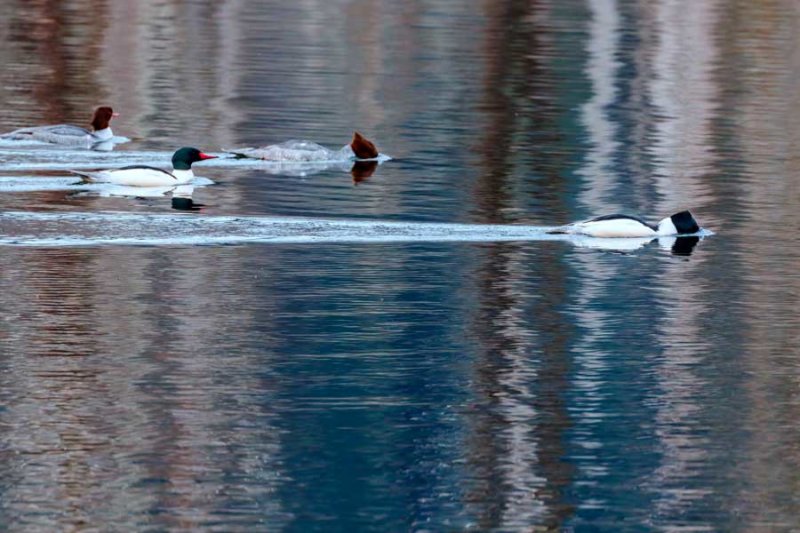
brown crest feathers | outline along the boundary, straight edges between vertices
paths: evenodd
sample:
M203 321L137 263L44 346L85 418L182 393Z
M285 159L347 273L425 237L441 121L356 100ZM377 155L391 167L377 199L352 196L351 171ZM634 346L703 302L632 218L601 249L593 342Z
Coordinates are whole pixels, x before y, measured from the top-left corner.
M353 138L350 145L351 148L358 159L369 159L376 158L379 153L374 144L358 132L354 132Z
M110 107L104 106L102 107L98 107L95 111L91 123L91 125L94 131L98 131L109 127L113 114L113 109Z

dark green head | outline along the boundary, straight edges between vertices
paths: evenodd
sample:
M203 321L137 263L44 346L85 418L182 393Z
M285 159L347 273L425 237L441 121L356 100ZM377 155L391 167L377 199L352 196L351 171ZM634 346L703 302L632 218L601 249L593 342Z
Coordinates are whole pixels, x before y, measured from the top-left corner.
M172 165L175 170L190 170L192 163L203 160L216 158L218 156L213 156L202 153L198 149L190 147L184 147L177 150L172 157Z

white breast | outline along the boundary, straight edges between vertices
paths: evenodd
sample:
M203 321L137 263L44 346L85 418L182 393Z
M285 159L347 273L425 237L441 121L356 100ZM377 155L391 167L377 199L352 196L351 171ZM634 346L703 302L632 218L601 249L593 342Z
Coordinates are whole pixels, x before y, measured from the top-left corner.
M649 227L635 220L627 218L618 218L620 219L580 222L572 225L571 228L575 228L570 232L596 237L612 238L627 237L651 237L656 235L655 231Z
M173 170L172 173L177 179L178 184L183 184L187 183L194 178L193 170L192 172L191 168L187 170Z
M98 142L103 141L111 140L114 136L112 131L110 127L95 131L92 135L93 140Z

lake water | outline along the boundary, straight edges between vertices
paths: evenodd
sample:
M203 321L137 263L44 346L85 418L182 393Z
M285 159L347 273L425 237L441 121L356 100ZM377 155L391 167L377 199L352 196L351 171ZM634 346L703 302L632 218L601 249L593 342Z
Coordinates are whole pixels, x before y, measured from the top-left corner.
M56 3L9 0L0 5L0 132L35 123L87 123L95 105L109 104L121 113L113 130L134 140L108 153L59 150L46 146L0 146L0 525L11 531L207 530L226 531L790 531L800 527L800 14L796 2L556 0L426 1L65 0ZM219 159L197 164L194 171L215 183L193 191L202 211L175 212L168 196L116 196L99 186L77 186L66 170L147 163L167 167L172 151L187 144L211 152L305 138L338 150L356 129L394 159L362 172L346 164L315 168ZM612 212L638 213L654 221L687 207L712 234L689 245L655 241L624 247L543 238L539 228Z

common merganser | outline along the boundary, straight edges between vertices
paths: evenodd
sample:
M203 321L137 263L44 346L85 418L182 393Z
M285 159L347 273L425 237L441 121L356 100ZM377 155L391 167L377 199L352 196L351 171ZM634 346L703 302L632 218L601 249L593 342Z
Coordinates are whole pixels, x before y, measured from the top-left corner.
M71 146L85 146L90 148L95 144L108 142L113 139L114 135L110 127L110 123L112 119L119 116L111 107L103 106L97 108L94 112L91 123L91 130L79 126L66 124L23 128L0 135L0 139L20 141L36 141Z
M153 187L172 186L186 183L195 178L191 168L193 162L216 158L217 156L207 155L192 147L184 147L177 150L172 157L173 172L155 167L140 165L128 166L117 169L88 172L72 170L68 171L81 177L88 182L103 182L138 187Z
M662 220L656 225L652 225L638 217L621 214L606 215L553 229L548 233L559 234L574 234L595 237L615 238L620 237L648 237L682 235L693 234L701 231L699 226L689 211L682 211Z
M225 150L239 157L260 159L270 161L302 162L319 161L327 161L345 159L367 160L377 158L379 153L375 145L358 132L354 132L353 138L350 144L337 151L328 149L314 142L293 140L278 144L265 146L260 148L245 148Z

